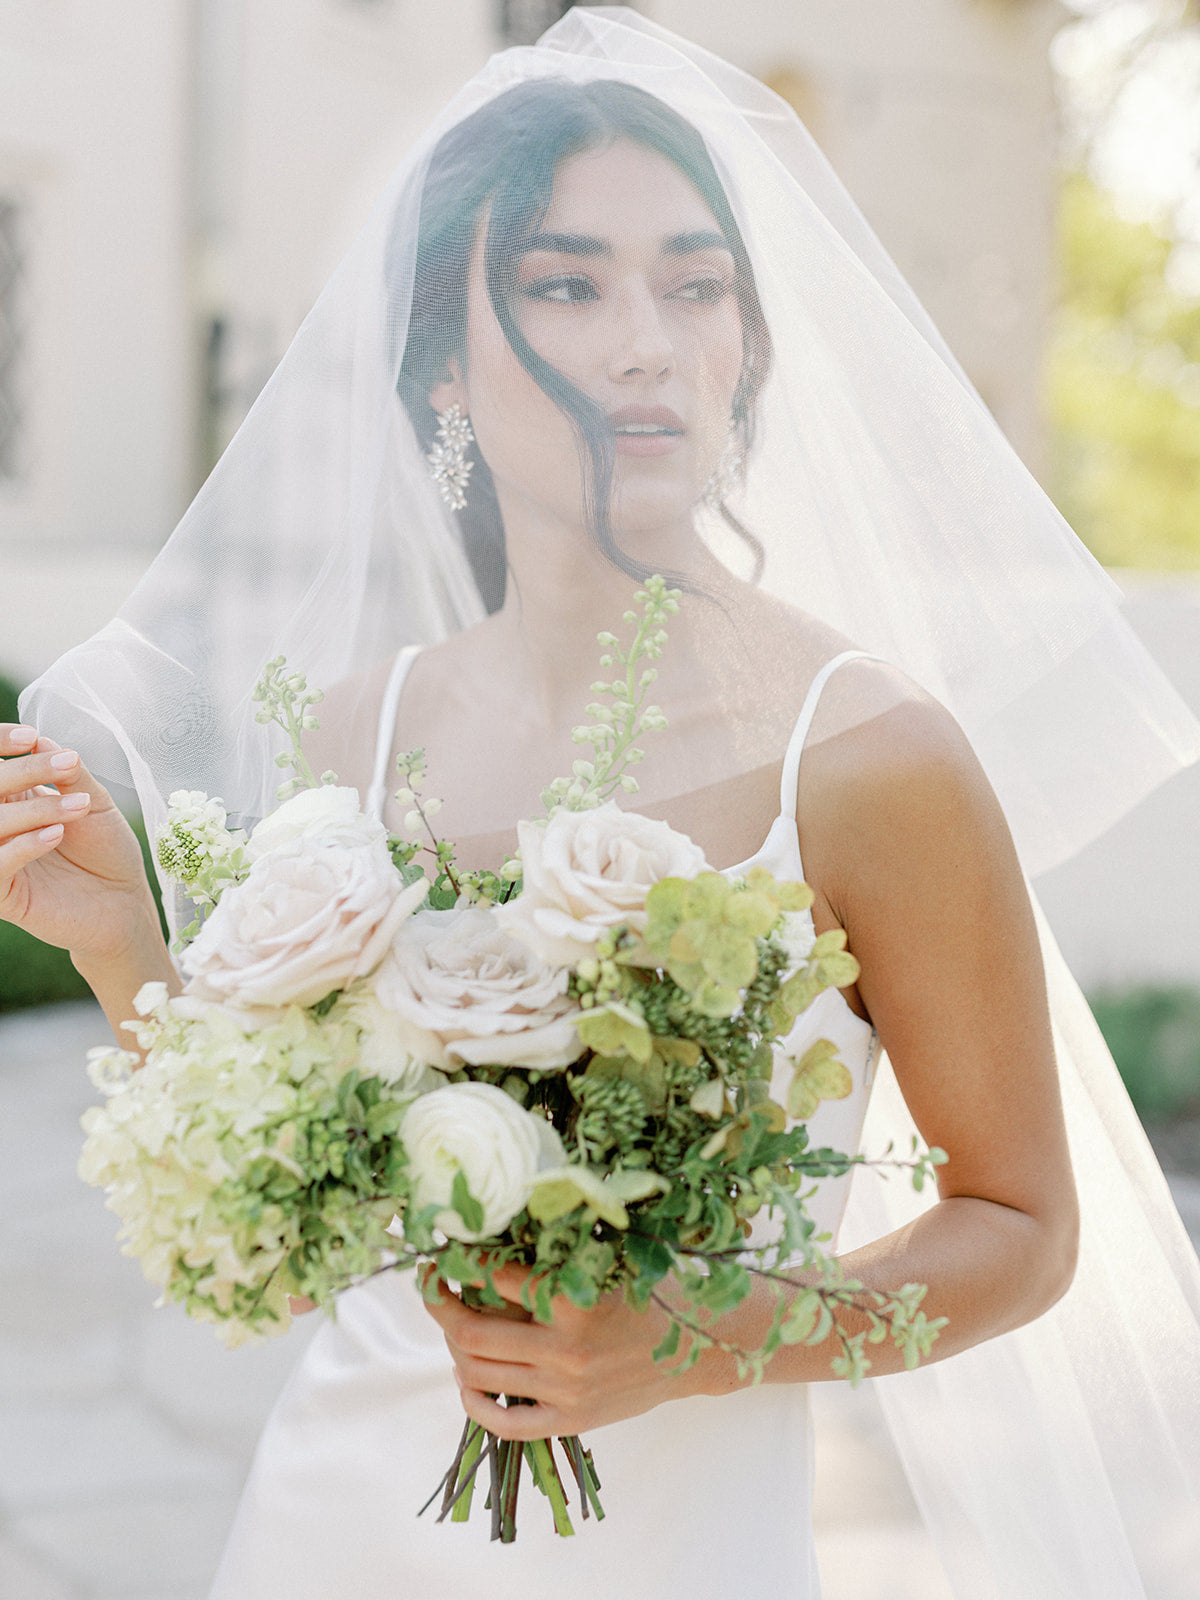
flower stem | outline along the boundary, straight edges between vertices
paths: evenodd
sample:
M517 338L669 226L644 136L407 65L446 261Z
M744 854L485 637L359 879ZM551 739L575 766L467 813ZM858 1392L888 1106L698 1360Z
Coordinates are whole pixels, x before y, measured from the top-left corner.
M549 1499L552 1511L556 1533L562 1536L573 1536L574 1529L570 1519L565 1493L549 1440L543 1439L526 1444L526 1451L535 1480Z

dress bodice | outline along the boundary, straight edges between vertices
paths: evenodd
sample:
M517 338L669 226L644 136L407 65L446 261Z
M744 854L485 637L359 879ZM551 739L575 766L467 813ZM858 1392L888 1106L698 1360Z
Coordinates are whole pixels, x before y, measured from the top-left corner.
M827 990L798 1019L778 1056L772 1095L785 1104L792 1063L817 1039L828 1039L851 1074L853 1089L844 1100L822 1102L808 1121L812 1145L853 1153L858 1149L875 1069L881 1052L878 1037L870 1023L855 1014L839 990ZM781 767L779 810L763 843L750 858L722 870L730 877L741 877L757 865L765 868L781 881L804 880L797 817L797 794L801 759L823 690L834 673L852 660L875 659L863 651L847 650L825 662L811 683L792 730ZM388 765L400 712L402 692L419 647L410 646L398 653L386 685L380 708L372 779L364 810L381 820L386 796ZM821 1231L836 1235L849 1193L850 1175L843 1178L822 1180L807 1204ZM812 932L811 912L806 914Z
M339 1296L337 1320L318 1329L263 1435L230 1544L210 1600L252 1600L285 1592L299 1600L453 1600L478 1591L495 1600L556 1600L565 1592L585 1592L594 1600L627 1600L639 1583L658 1600L780 1600L820 1600L811 1525L812 1450L806 1386L766 1384L716 1398L700 1396L663 1405L589 1434L603 1482L606 1521L577 1524L576 1538L559 1540L537 1495L527 1490L517 1544L503 1549L489 1544L487 1518L477 1512L466 1525L440 1525L413 1515L448 1462L462 1428L462 1413L444 1340L423 1306L411 1273L387 1273ZM832 989L802 1014L785 1045L792 1056L821 1036L835 1043L854 1083L846 1100L823 1102L808 1123L814 1144L857 1152L879 1048L873 1029ZM798 765L820 693L832 672L862 653L848 652L828 663L810 688L784 757L779 814L757 853L726 871L737 876L760 864L782 880L803 877L795 810ZM367 809L381 815L399 696L413 652L406 653L391 676L380 720L380 749ZM849 1179L828 1179L807 1200L821 1232L837 1233ZM785 1097L790 1068L781 1051L775 1095Z

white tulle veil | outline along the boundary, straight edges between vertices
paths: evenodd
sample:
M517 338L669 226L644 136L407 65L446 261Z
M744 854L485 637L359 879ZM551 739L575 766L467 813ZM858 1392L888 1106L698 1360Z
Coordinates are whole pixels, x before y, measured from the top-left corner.
M487 609L490 556L443 503L424 463L430 438L396 394L414 360L416 251L425 175L442 138L503 92L542 79L583 86L611 79L651 94L698 130L732 211L771 345L740 407L746 470L725 498L729 518L702 507L698 520L712 554L781 602L803 608L856 645L894 663L944 703L964 726L1001 799L1030 877L1068 857L1200 752L1200 729L1121 619L1120 597L1024 468L794 113L756 81L624 9L575 10L534 48L502 53L462 90L405 161L203 490L118 618L59 662L27 692L21 714L81 749L100 776L136 786L152 831L176 787L219 793L237 819L258 818L273 804L276 749L249 696L266 660L281 653L315 685L362 684L366 713L379 697L378 665L407 643L429 644L480 621ZM1184 1600L1200 1571L1200 1271L1102 1041L1046 930L1042 930L1065 1100L1083 1206L1083 1255L1071 1292L1038 1322L918 1373L879 1381L879 1395L956 1594L975 1600ZM760 687L767 713L729 735L729 774L778 760L797 706L784 674ZM841 1243L852 1246L899 1225L919 1199L869 1175L855 1183ZM868 1114L867 1147L907 1138L908 1115L886 1069Z

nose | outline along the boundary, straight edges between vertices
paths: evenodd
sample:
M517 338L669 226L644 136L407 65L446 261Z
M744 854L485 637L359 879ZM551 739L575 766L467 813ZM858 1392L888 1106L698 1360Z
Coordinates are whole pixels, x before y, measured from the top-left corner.
M620 300L618 312L618 332L610 365L610 377L617 381L646 378L659 383L672 373L675 362L675 351L654 296L643 283L630 287Z

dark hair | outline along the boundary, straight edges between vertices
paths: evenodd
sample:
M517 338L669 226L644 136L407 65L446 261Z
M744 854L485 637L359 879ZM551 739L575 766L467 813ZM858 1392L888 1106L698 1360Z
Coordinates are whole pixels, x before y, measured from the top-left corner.
M431 447L437 426L429 391L447 377L450 357L463 360L466 348L468 267L480 210L491 200L484 259L487 288L500 327L522 365L573 424L591 469L585 473L585 516L588 533L609 561L641 582L655 570L628 556L615 544L608 515L614 451L611 427L604 411L537 354L518 328L510 303L521 245L540 225L550 202L555 172L564 158L622 137L669 158L692 183L710 207L735 259L735 287L743 330L743 362L731 413L740 449L748 450L753 434L753 406L769 368L771 349L746 248L707 148L696 129L652 94L614 79L581 84L547 78L516 86L493 99L446 134L433 152L423 189L411 307L398 388L423 449ZM467 508L458 513L468 558L489 611L503 602L506 579L504 531L491 474L475 446ZM750 546L761 568L761 545L722 504L721 515Z

